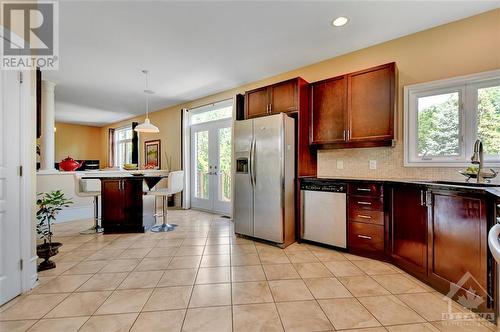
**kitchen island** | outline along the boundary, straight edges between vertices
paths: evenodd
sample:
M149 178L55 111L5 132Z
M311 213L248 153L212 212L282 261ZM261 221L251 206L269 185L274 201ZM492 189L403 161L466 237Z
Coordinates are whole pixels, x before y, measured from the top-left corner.
M124 175L118 176L114 175L110 176L90 175L82 178L84 180L100 180L101 184L101 204L102 208L101 217L101 225L104 229L104 234L121 233L141 233L146 231L152 227L155 223L154 210L144 209L143 199L144 195L144 182L150 190L162 179L168 177L164 175Z

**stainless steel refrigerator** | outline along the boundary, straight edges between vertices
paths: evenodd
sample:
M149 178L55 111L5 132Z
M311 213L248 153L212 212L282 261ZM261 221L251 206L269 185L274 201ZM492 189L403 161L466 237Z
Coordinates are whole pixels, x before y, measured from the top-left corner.
M234 122L234 157L235 171L234 184L235 188L233 217L235 225L235 233L273 242L283 247L295 242L295 197L294 193L295 167L295 138L294 119L284 114L275 115Z

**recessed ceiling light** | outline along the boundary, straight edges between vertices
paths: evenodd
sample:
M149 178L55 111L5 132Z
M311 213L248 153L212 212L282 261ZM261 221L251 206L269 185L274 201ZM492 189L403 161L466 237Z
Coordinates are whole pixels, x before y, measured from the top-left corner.
M341 16L336 18L332 21L332 25L336 27L340 27L343 26L348 23L349 19L347 17Z

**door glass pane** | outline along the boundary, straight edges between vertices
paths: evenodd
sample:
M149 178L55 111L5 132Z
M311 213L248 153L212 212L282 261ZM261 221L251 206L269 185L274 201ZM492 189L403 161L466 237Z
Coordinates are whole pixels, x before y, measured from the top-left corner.
M437 156L441 157L448 156L456 156L460 154L460 147L459 138L460 134L459 115L459 92L448 93L423 97L418 98L418 117L417 121L418 129L418 149L417 147L418 156L424 159L427 156Z
M495 86L478 89L478 103L477 122L478 138L482 141L485 155L492 159L500 159L500 86Z
M208 187L209 183L208 179L209 165L209 152L208 148L209 142L209 138L208 131L200 131L195 133L195 176L195 197L204 199L208 199L209 197Z
M218 200L228 202L231 200L231 128L221 128L218 133L219 143L219 187Z
M218 120L231 117L232 115L232 106L227 106L225 107L217 108L212 110L200 113L193 114L191 118L191 123L194 124L211 121Z

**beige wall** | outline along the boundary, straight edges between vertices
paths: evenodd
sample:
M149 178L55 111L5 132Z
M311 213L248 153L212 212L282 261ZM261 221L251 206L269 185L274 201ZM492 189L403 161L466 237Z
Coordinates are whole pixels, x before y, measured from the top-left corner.
M98 127L60 123L56 123L55 142L55 160L58 162L69 156L77 160L89 159L94 160L101 160L102 156L100 147L102 140L101 134L102 130Z
M420 32L308 66L217 94L155 112L151 114L151 121L160 128L160 133L153 135L144 134L141 138L141 147L144 140L161 138L163 151L173 156L173 168L180 168L180 109L194 107L233 97L237 93L261 86L300 76L311 82L389 62L396 61L399 71L398 102L396 126L397 144L395 148L351 149L343 150L324 150L318 152L318 175L328 177L340 176L369 177L457 178L456 169L446 168L403 168L402 130L403 122L403 97L403 86L412 84L496 69L500 69L500 9L489 12ZM102 138L102 151L107 151L107 127L104 127ZM378 161L379 169L374 171L369 170L368 162L371 158ZM335 160L341 158L344 162L344 170L335 170ZM132 120L111 125L115 128ZM143 116L134 119L143 120Z

